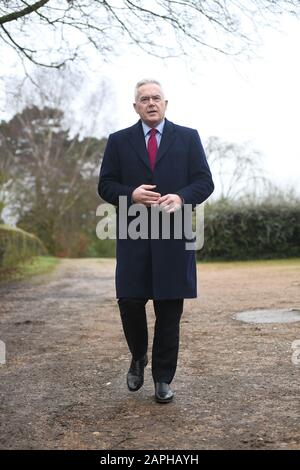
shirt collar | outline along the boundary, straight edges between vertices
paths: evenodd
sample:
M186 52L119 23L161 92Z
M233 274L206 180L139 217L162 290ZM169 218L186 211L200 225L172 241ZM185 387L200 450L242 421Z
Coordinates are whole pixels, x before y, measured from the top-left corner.
M164 126L165 124L165 119L162 120L164 121L162 121L156 126L155 127L162 136ZM151 129L147 124L142 121L142 125L145 138Z

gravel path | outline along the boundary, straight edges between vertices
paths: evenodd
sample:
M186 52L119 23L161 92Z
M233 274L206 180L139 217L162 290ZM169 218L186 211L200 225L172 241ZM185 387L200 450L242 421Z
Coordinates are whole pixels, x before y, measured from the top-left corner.
M155 404L149 364L146 370L144 387L134 394L127 391L125 379L130 360L123 335L114 293L114 260L64 259L52 273L27 280L0 285L0 339L6 343L7 363L0 366L0 449L264 449L300 449L300 366L291 362L291 343L300 338L300 323L270 324L247 324L233 320L234 313L243 310L263 308L300 308L300 263L226 264L198 265L200 298L186 301L181 332L181 346L177 373L172 385L177 397L169 405ZM153 307L150 301L148 307L151 339L153 332Z

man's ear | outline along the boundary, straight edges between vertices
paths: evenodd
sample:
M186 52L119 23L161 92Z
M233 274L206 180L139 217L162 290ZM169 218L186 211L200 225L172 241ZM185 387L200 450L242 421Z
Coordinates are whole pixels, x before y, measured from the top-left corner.
M165 103L167 109L168 104L168 100L165 100Z
M136 113L138 114L138 112L136 108L136 103L133 103L133 106Z

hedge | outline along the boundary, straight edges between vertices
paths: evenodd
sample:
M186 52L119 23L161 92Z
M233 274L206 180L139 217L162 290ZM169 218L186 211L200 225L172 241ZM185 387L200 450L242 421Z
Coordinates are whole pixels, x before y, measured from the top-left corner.
M294 257L300 257L300 205L292 204L280 204L276 205L270 204L246 205L225 205L219 204L207 205L205 212L204 247L197 253L198 259L238 260L247 259L264 259Z
M34 256L45 255L47 251L44 245L36 236L18 228L0 224L0 270L15 268L21 263L29 259Z

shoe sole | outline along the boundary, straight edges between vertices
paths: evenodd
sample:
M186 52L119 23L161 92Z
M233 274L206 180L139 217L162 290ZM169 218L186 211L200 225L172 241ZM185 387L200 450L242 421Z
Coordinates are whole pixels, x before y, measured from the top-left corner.
M162 399L157 397L155 397L156 402L159 403L164 404L169 403L173 400L174 396L171 397L166 399Z

